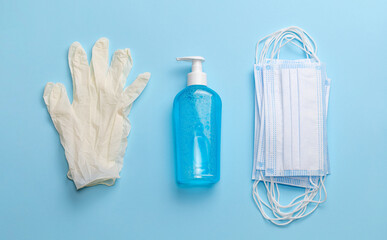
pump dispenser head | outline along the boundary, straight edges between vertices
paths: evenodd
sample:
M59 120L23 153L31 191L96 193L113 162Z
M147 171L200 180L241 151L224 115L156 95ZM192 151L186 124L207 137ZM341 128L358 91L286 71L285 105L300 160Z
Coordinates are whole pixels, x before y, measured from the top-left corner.
M206 73L202 72L202 62L206 61L203 57L197 56L191 56L189 57L182 57L175 59L178 61L187 61L192 62L192 72L188 73L188 77L187 86L194 85L207 85L207 77Z

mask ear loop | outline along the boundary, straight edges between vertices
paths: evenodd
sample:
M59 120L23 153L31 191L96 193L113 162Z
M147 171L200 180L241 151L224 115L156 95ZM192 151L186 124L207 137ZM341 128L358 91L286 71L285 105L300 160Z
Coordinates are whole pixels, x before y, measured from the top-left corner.
M297 40L304 45L304 49L306 46L306 50L313 54L317 61L318 59L317 55L316 57L317 49L317 45L316 45L314 40L307 32L302 29L298 27L292 26L294 27L289 27L288 30L294 33L298 33L296 35L302 38Z
M300 48L298 45L291 41L296 38L295 36L291 37L292 36L287 36L287 35L283 37L280 42L280 47L278 49L276 59L279 59L280 51L281 48L289 42L290 42ZM283 42L284 40L288 40L287 41L284 45ZM306 54L306 57L309 58L309 54ZM304 48L303 49L304 51Z
M283 32L283 30L280 30L267 36L259 40L256 46L256 64L263 64L265 58L270 48L270 47L275 39L279 37L277 36ZM259 46L260 46L263 41L264 43L264 44L261 51L259 51ZM258 61L258 52L260 52L259 59Z
M299 48L306 53L306 57L309 59L310 56L312 56L312 53L305 48L305 46L303 47L299 46L298 44L293 41L294 39L298 41L300 41L300 39L296 36L292 36L289 40L289 37L287 36L283 36L285 37L281 39L280 45L276 51L277 52L273 52L272 55L271 59L274 59L274 56L276 53L277 57L275 58L279 59L279 56L281 48L285 46L289 43L290 43ZM286 38L287 42L283 43L282 43Z
M325 177L320 177L319 181L319 185L311 189L306 189L304 200L301 204L292 211L286 212L280 211L278 207L272 197L276 193L273 193L273 186L276 186L278 193L279 193L278 185L271 182L269 186L267 185L268 181L260 180L256 180L253 185L253 198L255 202L263 217L268 220L277 225L286 225L297 219L299 219L307 216L314 212L320 204L326 201L327 195L324 183ZM259 182L263 182L267 192L267 196L269 203L266 203L260 196L258 190ZM274 218L269 217L264 209L265 206L272 211ZM313 203L316 205L310 211L306 212L308 207L309 203ZM323 200L321 200L322 194L321 190L324 190L324 194L325 196ZM314 200L317 194L319 192L319 200ZM296 198L297 200L300 196ZM294 204L291 206L292 208ZM279 195L278 196L279 201Z
M270 42L274 40L272 37L274 33L272 34L271 34L262 39L259 40L256 46L256 64L262 64L263 62L263 60L266 55L268 51L268 47L270 46ZM261 51L260 52L259 61L258 58L259 47L263 41L265 41L264 46L263 46ZM269 39L271 40L268 40Z
M312 213L317 207L315 207L312 211L305 214L307 207L306 201L296 209L291 212L284 213L280 211L277 206L275 206L272 196L273 194L275 197L275 192L274 185L278 193L278 201L279 199L279 193L278 184L273 184L273 181L270 182L269 186L266 184L270 181L262 181L263 182L267 192L267 197L269 201L269 204L262 200L259 195L258 188L259 182L262 180L258 180L254 182L253 193L253 197L256 204L259 209L264 217L270 221L277 225L285 225L290 223L294 220L299 218L304 217ZM272 210L272 212L275 217L276 218L272 218L267 215L263 208L264 206ZM314 198L316 194L311 195L311 199L315 199ZM262 173L260 177L263 177ZM320 198L321 200L321 195Z
M268 220L272 222L277 225L285 225L290 223L294 220L305 217L309 215L316 210L319 204L325 202L327 197L327 194L324 183L325 177L319 177L320 182L317 186L310 178L310 182L313 187L309 189L305 189L305 193L298 196L293 199L288 205L284 206L279 204L280 194L278 184L274 182L272 178L268 181L262 180L258 180L254 182L253 193L253 197L256 204L259 209L264 217ZM262 181L266 189L267 194L267 198L269 203L264 202L259 194L258 189L258 184ZM268 216L263 208L264 206L271 210L275 218L272 218ZM316 204L313 209L306 213L309 203L313 203ZM299 205L296 208L289 212L285 212L280 209L289 209L297 205ZM322 194L321 190L324 190L324 200L321 200ZM319 200L314 200L317 194L319 194ZM298 199L302 197L305 199L296 202L297 198ZM265 179L264 178L261 172L261 179Z
M281 48L285 46L289 43L291 43L302 50L306 53L307 58L312 57L318 62L319 62L319 60L315 53L315 51L314 47L315 43L311 44L307 36L305 36L304 31L287 31L286 33L281 36L279 36L279 38L273 48L273 50L271 56L271 60L274 59L274 58L277 53L277 58L279 58L279 53ZM288 41L283 44L281 42L285 39L289 39ZM281 43L280 44L279 47L277 47L277 42ZM298 42L302 44L300 47L297 43L295 43ZM292 40L297 40L295 41Z
M299 48L305 52L307 56L307 58L312 57L318 62L320 61L316 54L317 50L317 47L312 37L302 29L298 27L291 27L282 29L263 38L259 40L256 46L256 64L263 64L265 59L267 55L270 51L271 46L271 60L274 59L275 54L278 53L277 58L279 58L279 49L288 44L291 43ZM285 43L282 45L283 38L287 39L290 34L293 37ZM303 45L301 47L293 41L295 39ZM261 51L259 51L259 47L263 41L264 43ZM258 52L260 52L259 59L258 56ZM281 45L278 48L278 43Z

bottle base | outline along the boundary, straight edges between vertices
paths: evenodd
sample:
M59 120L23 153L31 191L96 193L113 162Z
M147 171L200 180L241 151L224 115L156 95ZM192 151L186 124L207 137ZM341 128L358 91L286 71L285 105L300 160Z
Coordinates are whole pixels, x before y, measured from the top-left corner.
M177 183L182 185L193 186L202 186L211 185L217 183L219 180L219 178L215 178L214 176L197 176L197 177L186 179L177 179Z

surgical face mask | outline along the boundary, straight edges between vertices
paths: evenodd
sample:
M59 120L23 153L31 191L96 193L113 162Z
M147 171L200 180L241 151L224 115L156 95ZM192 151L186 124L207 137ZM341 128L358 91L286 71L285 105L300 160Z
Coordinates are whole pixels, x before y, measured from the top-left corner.
M260 41L264 44L258 58L258 52L259 42L257 46L257 62L254 67L256 92L255 107L256 111L253 178L255 181L253 191L253 196L259 209L264 217L276 224L283 225L310 214L318 205L325 200L321 200L321 189L326 194L323 180L329 172L329 168L327 148L326 123L330 80L326 77L325 65L320 63L316 55L316 47L313 41L305 31L296 27L291 27L272 34ZM284 206L279 203L279 189L277 184L282 184L305 188L305 193L297 197L289 204ZM307 59L293 60L278 60L281 47L292 44L303 50L307 54ZM262 181L267 193L268 203L263 201L258 192L258 186ZM268 216L264 210L265 206L273 212L273 217ZM309 203L315 204L315 208L307 212ZM314 200L318 194L320 199Z

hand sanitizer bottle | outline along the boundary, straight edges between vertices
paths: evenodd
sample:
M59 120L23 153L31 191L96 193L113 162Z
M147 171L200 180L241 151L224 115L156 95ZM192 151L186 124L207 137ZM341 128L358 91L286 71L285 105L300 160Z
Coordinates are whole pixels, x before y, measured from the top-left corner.
M176 175L178 184L191 185L206 185L218 182L220 178L220 152L221 130L221 113L222 105L221 100L218 94L207 86L207 79L206 73L202 72L202 63L205 59L202 57L183 57L176 60L179 61L188 61L192 62L192 72L188 74L187 87L180 92L175 98L173 108L174 129L176 150Z

